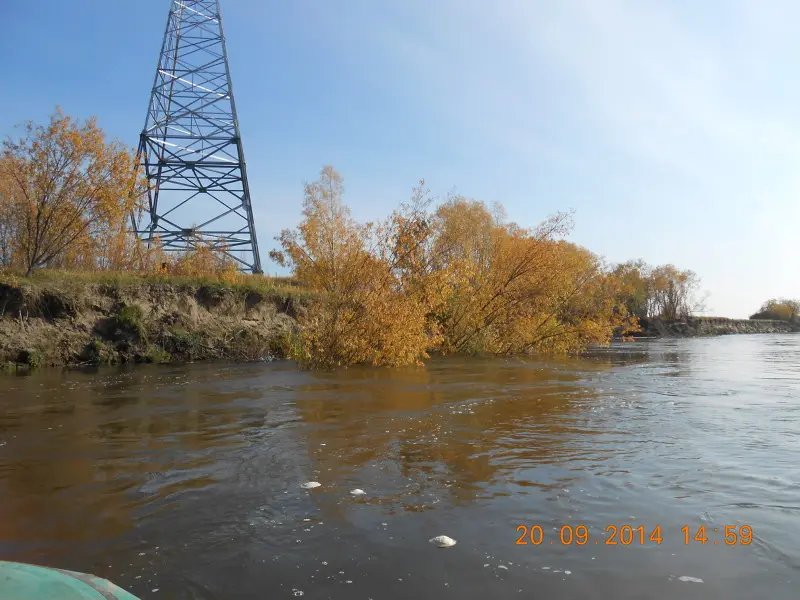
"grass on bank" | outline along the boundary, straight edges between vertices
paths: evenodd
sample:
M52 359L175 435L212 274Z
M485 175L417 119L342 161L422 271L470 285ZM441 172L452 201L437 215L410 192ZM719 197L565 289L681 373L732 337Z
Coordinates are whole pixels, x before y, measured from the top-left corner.
M205 288L230 289L242 293L256 293L266 298L284 301L299 301L308 300L313 296L313 292L301 286L293 278L240 274L232 281L212 276L184 276L164 274L153 274L130 271L74 271L47 269L40 270L29 276L8 270L0 269L0 283L15 287L25 286L44 287L66 291L76 291L91 286L103 285L118 288L134 287L146 285L169 285L182 288Z
M156 363L219 359L235 361L246 361L286 355L285 347L292 331L294 316L312 301L315 295L289 278L258 275L186 276L129 272L42 270L28 276L0 269L0 371L30 370L47 365L93 365L138 362Z

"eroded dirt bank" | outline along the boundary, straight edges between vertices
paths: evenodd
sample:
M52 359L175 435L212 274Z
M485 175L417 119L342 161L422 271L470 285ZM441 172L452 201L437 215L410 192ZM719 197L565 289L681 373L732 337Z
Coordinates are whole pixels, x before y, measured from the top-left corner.
M47 365L110 364L133 361L144 362L188 361L210 359L255 360L284 355L291 333L296 327L295 316L304 309L302 300L289 294L266 293L240 288L199 284L144 283L133 285L94 284L78 285L61 284L13 285L0 283L0 362L7 366L18 364L34 367Z

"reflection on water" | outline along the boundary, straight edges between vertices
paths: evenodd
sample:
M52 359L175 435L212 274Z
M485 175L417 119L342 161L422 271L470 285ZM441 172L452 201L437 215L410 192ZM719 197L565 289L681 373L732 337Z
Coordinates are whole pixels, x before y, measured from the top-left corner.
M800 517L800 336L777 335L635 342L598 350L580 359L524 360L447 358L409 369L353 369L325 374L300 372L288 364L166 366L80 372L42 371L31 376L0 378L0 558L37 562L104 575L144 598L255 598L300 595L312 598L502 597L548 593L577 598L795 597L800 574L799 542L792 536ZM662 529L662 544L606 545L609 524ZM725 546L724 527L751 525L756 537L750 546ZM559 534L564 526L586 525L591 535L586 546L562 545ZM542 526L544 544L515 545L518 525ZM681 527L707 527L708 543L685 542ZM426 541L442 533L459 540L455 547L441 551ZM323 483L312 492L299 488L308 479ZM680 576L701 578L704 584L681 581ZM364 488L366 496L350 496L353 488Z

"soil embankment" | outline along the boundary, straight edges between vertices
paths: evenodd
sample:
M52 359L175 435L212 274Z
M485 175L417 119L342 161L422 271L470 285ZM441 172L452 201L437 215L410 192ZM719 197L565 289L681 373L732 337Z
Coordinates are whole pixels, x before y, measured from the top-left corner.
M129 284L84 284L77 282L57 282L53 283L19 284L0 283L0 364L36 367L47 365L111 364L127 362L182 362L211 359L236 360L259 360L283 355L291 333L297 326L295 318L303 309L302 293L297 295L209 284L180 284L153 282Z

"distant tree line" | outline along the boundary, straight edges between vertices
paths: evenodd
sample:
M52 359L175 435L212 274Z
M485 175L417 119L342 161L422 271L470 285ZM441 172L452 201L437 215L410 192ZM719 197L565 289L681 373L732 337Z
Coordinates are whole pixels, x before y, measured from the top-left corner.
M800 319L800 301L789 299L770 299L765 302L757 312L750 316L750 319L755 319L776 320L792 322L798 322Z
M619 281L621 285L619 300L625 307L629 314L640 319L658 318L668 320L680 319L704 310L704 297L699 296L700 279L692 270L681 270L671 264L659 266L652 266L639 259L620 264L613 271L614 275Z

